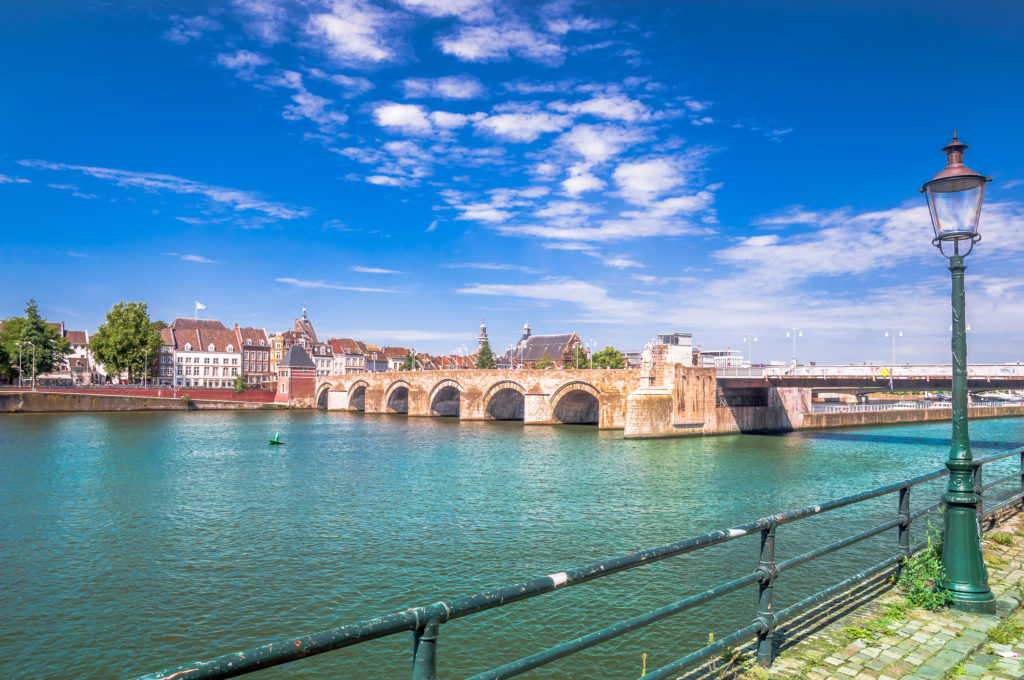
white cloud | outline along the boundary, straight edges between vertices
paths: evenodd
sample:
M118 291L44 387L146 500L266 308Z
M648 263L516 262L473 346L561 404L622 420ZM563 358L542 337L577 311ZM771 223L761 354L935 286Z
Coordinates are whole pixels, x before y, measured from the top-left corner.
M701 126L715 123L714 120L711 116L704 116L699 118L695 118L691 120L691 123L696 126Z
M588 163L601 163L619 154L632 145L644 139L644 135L640 131L627 129L611 125L600 125L578 124L557 139L557 145L583 157Z
M464 61L476 62L508 60L512 55L547 64L557 65L563 61L564 50L561 45L553 41L550 35L536 32L524 24L512 22L505 22L500 24L488 25L461 25L454 34L441 38L438 42L443 52Z
M289 220L307 216L312 212L307 208L293 208L280 203L265 201L252 192L204 184L196 181L169 175L57 163L38 160L20 160L19 164L26 167L56 171L68 171L80 173L99 179L111 182L118 186L126 188L136 188L156 192L167 192L190 195L198 195L239 212L248 211L258 212L270 217Z
M648 118L650 113L644 104L620 94L595 97L580 103L568 104L561 102L552 104L552 108L572 113L589 115L610 120L617 120L632 122Z
M459 75L434 78L408 78L399 83L404 90L404 98L438 98L450 100L468 100L482 97L486 94L486 90L480 81L470 75Z
M491 0L398 0L398 2L406 8L433 17L456 17L462 21L475 21L493 17L492 5Z
M394 43L389 34L396 21L396 17L374 5L356 0L336 0L332 5L331 13L312 14L307 24L307 31L321 42L321 48L340 62L353 64L390 62L396 59L397 55L393 48Z
M72 257L79 258L86 258L89 256L88 255L81 253L80 253L73 251L67 251L67 255Z
M284 277L274 279L277 282L293 285L300 288L338 290L356 292L387 293L395 293L399 290L353 286L347 286L319 281L304 280Z
M238 77L247 80L253 80L255 77L255 68L271 63L271 59L263 55L243 49L230 53L224 53L218 54L216 59L218 64L235 72Z
M418 105L393 103L386 102L377 105L374 110L375 120L378 126L394 129L407 134L428 135L433 131L433 127L424 108Z
M456 129L465 126L469 120L468 116L461 114L439 111L430 112L430 119L437 127L445 129Z
M420 340L428 341L433 340L467 340L476 336L472 333L455 333L420 330L382 330L372 329L370 330L357 330L349 331L348 334L357 337L384 339L400 342L408 342Z
M476 123L477 129L484 131L506 140L520 142L532 142L545 133L559 131L571 124L571 117L557 115L546 112L522 108L517 111L492 115Z
M620 190L621 195L628 201L635 204L645 204L649 203L658 196L683 184L684 178L673 162L663 158L656 158L651 160L635 162L629 162L620 164L613 173L613 177Z
M397 187L402 186L407 183L400 178L384 175L370 175L365 178L366 181L372 184L383 186L390 186Z
M27 179L17 177L13 178L6 175L0 174L0 184L11 183L31 183L31 181Z
M329 73L317 68L312 68L308 70L310 76L316 79L330 82L341 87L345 90L344 97L349 98L356 97L374 88L373 83L366 78L335 73Z
M472 284L456 290L460 294L483 295L524 298L550 302L563 302L572 303L576 309L581 310L579 321L595 321L607 323L634 323L650 316L653 312L650 304L633 299L628 301L611 298L605 289L595 284L568 278L546 278L532 284Z
M425 231L427 233L435 231L438 225L438 219L437 221L436 219L431 221L429 225Z
M209 264L213 264L217 262L198 255L192 254L186 254L181 256L181 259L184 261L200 263Z
M330 110L330 106L334 104L332 100L313 94L303 85L301 74L294 71L282 71L280 76L267 81L272 84L288 88L294 91L291 97L292 102L283 109L282 116L287 120L299 120L306 119L319 124L321 131L332 131L336 125L342 125L347 122L348 118L344 113Z
M178 15L172 15L171 19L175 24L163 34L164 39L180 44L185 44L198 39L207 31L221 30L223 26L218 21L203 15L185 18Z
M595 190L604 186L604 182L592 174L583 172L573 175L563 181L562 186L569 195L576 196L582 193Z
M614 257L603 258L603 262L605 265L621 269L628 268L645 268L644 264L634 259L623 256L612 256Z
M279 3L275 0L233 0L232 4L239 15L246 31L249 35L267 45L271 45L284 40L288 19L288 15L283 3Z
M468 269L498 271L517 271L529 274L537 274L541 271L526 266L502 263L478 262L468 262L466 263L452 263L439 265L444 268L455 269Z
M403 274L406 272L381 268L360 266L353 266L352 270L360 273L383 274Z

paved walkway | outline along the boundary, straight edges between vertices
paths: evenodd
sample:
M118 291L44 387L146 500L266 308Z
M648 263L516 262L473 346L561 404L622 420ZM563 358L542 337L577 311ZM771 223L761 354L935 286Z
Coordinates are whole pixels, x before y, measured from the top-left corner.
M895 680L901 678L928 680L1000 680L1024 678L1024 613L1020 609L1024 588L1024 513L1006 519L984 535L983 552L989 570L989 584L997 598L998 608L996 616L966 614L947 609L936 612L907 608L903 596L883 579L874 580L824 609L777 631L778 655L770 670L754 666L749 648L731 661L723 659L685 677L757 680L788 678L800 680Z

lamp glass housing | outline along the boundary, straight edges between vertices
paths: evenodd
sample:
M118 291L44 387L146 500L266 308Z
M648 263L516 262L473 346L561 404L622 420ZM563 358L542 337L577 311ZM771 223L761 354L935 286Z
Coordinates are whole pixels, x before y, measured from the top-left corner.
M987 178L973 174L943 178L929 182L925 188L931 219L936 239L944 241L974 238L977 230Z

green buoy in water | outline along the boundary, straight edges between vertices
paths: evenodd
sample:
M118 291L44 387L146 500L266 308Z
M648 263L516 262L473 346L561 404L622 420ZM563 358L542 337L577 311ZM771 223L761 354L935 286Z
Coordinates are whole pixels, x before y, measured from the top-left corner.
M280 436L279 431L275 433L273 438L268 440L268 445L281 445L284 443L280 440Z

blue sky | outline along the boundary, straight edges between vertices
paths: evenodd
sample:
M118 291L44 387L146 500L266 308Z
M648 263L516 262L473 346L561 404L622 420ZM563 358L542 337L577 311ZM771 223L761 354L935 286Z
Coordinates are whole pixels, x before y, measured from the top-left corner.
M563 2L516 4L477 0L242 0L202 3L16 0L0 5L0 215L5 255L0 272L0 317L19 313L30 296L49 319L94 330L117 300L145 300L157 319L191 315L196 298L207 306L204 316L277 330L288 327L305 302L320 332L443 353L474 341L483 314L496 350L515 340L527 318L536 333L575 331L604 345L636 349L659 331L688 330L704 348L742 347L748 330L757 335L754 361L790 358L786 328L801 327L798 355L821 363L887 360L892 349L884 329L901 326L900 359L948 361L948 271L930 241L928 214L916 189L944 166L940 148L958 128L970 167L993 177L980 227L985 238L967 261L971 361L1024 360L1024 168L1022 8L1013 3L963 3Z

